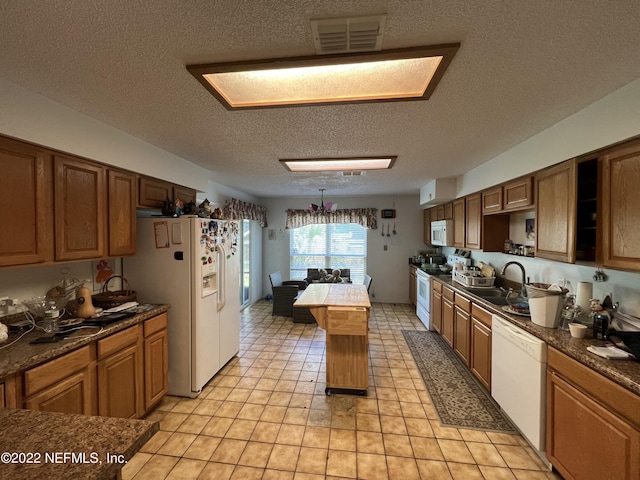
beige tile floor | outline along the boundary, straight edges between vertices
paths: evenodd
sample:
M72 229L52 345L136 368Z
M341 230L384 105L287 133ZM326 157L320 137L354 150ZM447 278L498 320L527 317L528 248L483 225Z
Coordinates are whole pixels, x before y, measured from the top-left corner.
M293 324L290 318L272 316L270 302L260 301L241 312L241 352L215 376L196 399L166 397L149 418L160 422L160 430L123 469L123 479L208 479L217 480L357 478L362 479L505 479L532 480L561 478L548 470L521 436L474 430L441 427L417 369L401 333L403 329L424 329L411 305L373 304L370 323L370 386L366 397L339 395L325 396L324 345L325 333L315 325Z

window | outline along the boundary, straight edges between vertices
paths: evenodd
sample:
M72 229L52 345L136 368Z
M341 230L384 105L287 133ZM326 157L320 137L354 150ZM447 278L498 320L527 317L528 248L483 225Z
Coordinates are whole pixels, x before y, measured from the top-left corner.
M307 278L307 268L349 268L351 272L351 282L356 283L363 283L366 267L367 243L367 229L357 224L314 224L290 230L290 279L297 280Z

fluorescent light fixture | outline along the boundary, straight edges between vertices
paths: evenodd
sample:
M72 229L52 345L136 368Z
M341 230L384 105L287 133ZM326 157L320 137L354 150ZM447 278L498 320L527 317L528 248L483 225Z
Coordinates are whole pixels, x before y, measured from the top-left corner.
M459 48L459 44L444 45L359 53L263 60L187 66L188 71L229 110L343 103L424 100L429 98Z
M350 171L379 170L390 169L393 165L397 157L395 156L388 156L384 157L336 158L294 159L280 159L281 164L288 170L292 172L297 172Z

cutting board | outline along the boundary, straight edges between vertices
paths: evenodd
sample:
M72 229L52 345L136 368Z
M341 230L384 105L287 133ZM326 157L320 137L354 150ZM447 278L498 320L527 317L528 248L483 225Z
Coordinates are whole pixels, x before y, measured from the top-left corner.
M488 264L486 264L482 262L478 262L478 267L480 268L482 276L490 278L495 277L495 268Z

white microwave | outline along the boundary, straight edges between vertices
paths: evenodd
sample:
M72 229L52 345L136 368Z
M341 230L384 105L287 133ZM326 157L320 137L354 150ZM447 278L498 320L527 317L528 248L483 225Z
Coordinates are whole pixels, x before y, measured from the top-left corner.
M431 244L438 246L453 246L453 241L454 227L453 220L441 220L437 221L431 222Z

